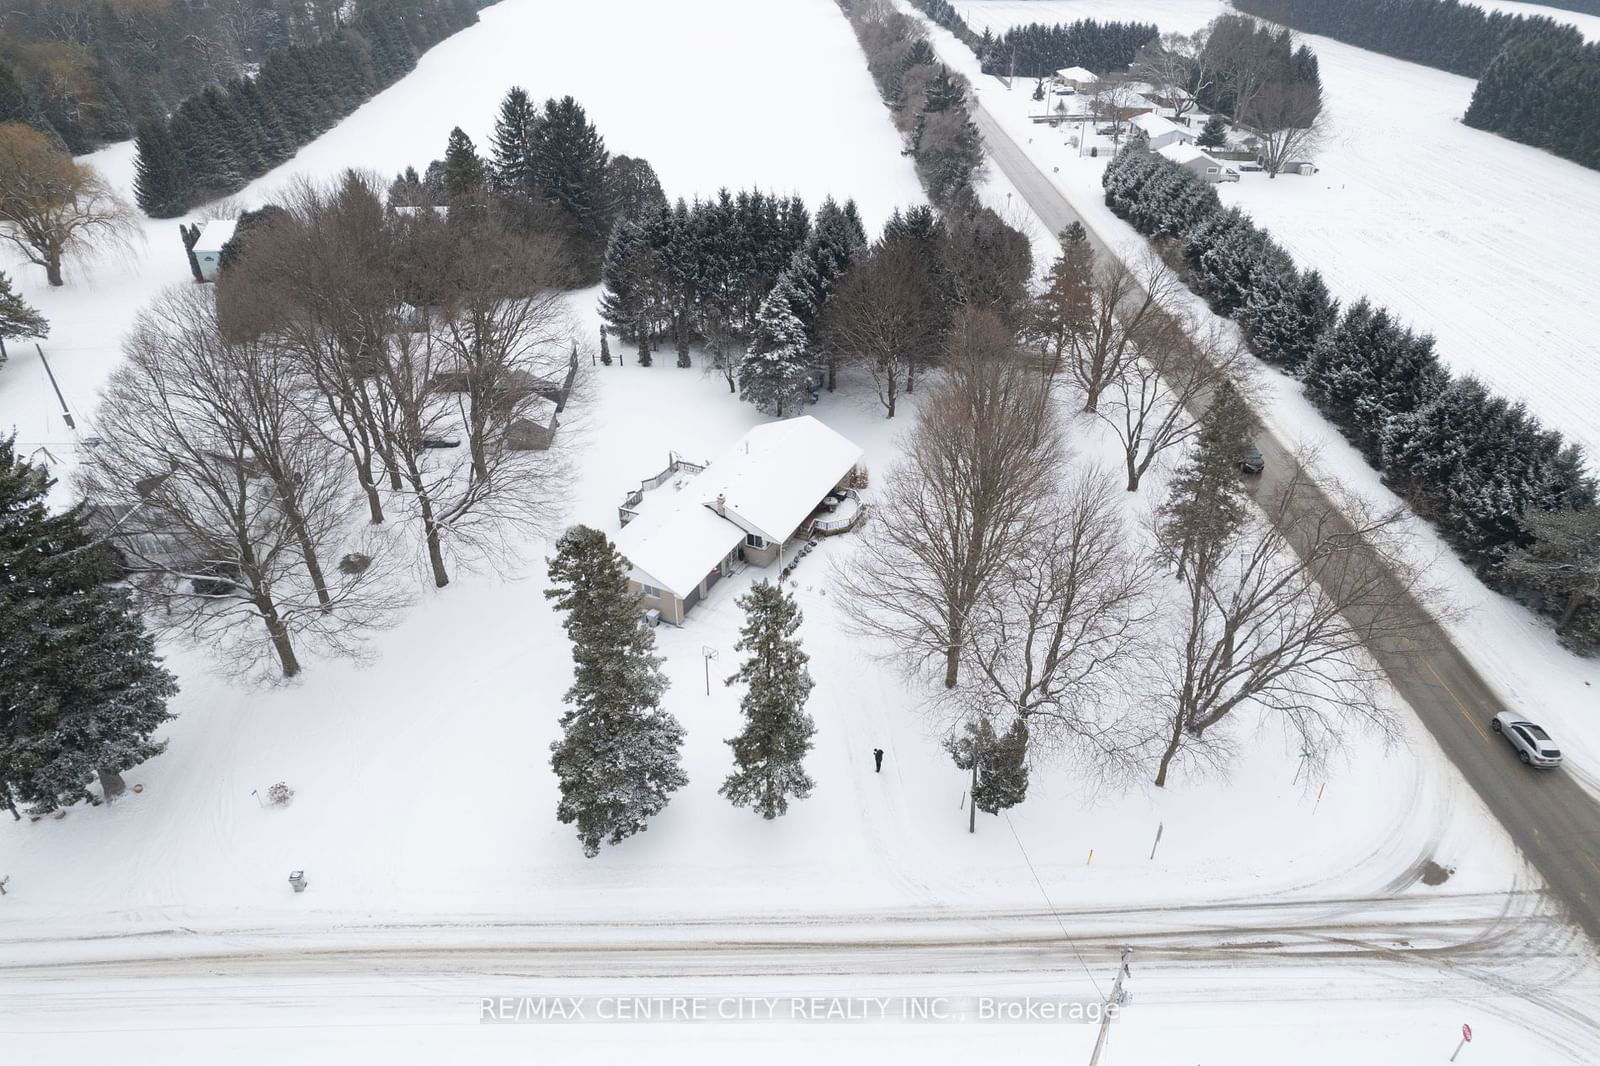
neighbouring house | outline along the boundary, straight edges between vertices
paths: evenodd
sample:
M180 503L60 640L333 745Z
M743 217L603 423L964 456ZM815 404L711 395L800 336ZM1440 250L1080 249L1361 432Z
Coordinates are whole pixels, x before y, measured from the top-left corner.
M1149 150L1156 151L1173 144L1193 144L1197 138L1192 132L1164 117L1151 113L1144 113L1131 118L1130 124L1134 129L1139 131L1147 138Z
M529 409L520 417L513 419L506 428L506 447L512 451L525 451L546 450L551 446L560 423L557 414L560 409L553 401L540 397L528 405Z
M1190 144L1174 143L1158 150L1157 153L1167 159L1198 174L1211 183L1236 182L1240 180L1239 171L1225 166L1202 150Z
M818 515L826 511L857 470L863 453L860 448L810 415L759 425L698 473L678 485L674 496L643 507L614 538L617 548L630 562L630 581L644 609L657 611L662 620L681 626L688 611L739 564L779 567L810 537Z
M237 220L217 220L204 223L190 250L201 281L214 282L218 274L222 249L234 236L237 226Z
M1076 92L1088 92L1100 81L1100 77L1082 66L1073 66L1055 71L1056 82L1071 88Z

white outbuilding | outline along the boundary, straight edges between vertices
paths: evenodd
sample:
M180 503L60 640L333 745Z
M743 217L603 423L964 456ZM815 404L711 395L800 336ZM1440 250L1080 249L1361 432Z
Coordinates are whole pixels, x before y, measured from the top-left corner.
M192 251L200 273L201 281L214 282L218 274L222 249L236 234L237 220L216 220L204 223Z
M1136 115L1129 122L1133 128L1142 132L1147 139L1150 150L1156 151L1174 144L1193 145L1196 139L1195 135L1189 130L1166 118L1152 113Z
M1241 179L1238 171L1221 163L1196 146L1185 144L1172 144L1156 151L1159 155L1198 174L1210 183L1237 182Z
M1055 77L1058 82L1071 88L1078 92L1088 92L1100 81L1100 77L1082 66L1073 66L1055 71Z

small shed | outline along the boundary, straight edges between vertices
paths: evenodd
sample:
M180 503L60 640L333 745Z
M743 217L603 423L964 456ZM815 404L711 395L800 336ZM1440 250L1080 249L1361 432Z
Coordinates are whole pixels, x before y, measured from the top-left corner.
M1083 92L1090 91L1100 80L1099 76L1082 66L1073 66L1055 71L1055 78L1059 83L1070 87L1077 92Z
M216 220L205 223L200 229L200 233L191 250L202 281L214 282L218 274L222 249L234 236L237 228L237 220Z
M1173 144L1194 144L1196 137L1190 131L1164 117L1151 113L1136 115L1131 120L1130 125L1144 134L1147 139L1150 150L1156 151Z

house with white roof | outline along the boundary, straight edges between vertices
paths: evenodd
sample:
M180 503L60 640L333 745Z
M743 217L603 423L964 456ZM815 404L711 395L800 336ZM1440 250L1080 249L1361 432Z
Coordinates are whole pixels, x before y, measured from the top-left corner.
M677 490L675 497L641 509L613 539L630 564L630 581L644 608L659 611L663 620L681 625L688 611L740 562L756 566L784 565L786 546L793 539L809 537L812 521L852 476L864 454L860 448L810 415L759 425Z
M1197 138L1191 131L1164 117L1153 113L1144 113L1130 119L1130 126L1139 131L1147 138L1149 150L1155 151L1173 144L1193 144Z
M1197 147L1188 144L1174 143L1158 150L1157 154L1198 174L1211 183L1236 182L1240 180L1239 171L1226 166Z
M201 281L215 282L219 270L222 248L234 237L237 226L237 220L217 220L204 223L192 249L194 260L198 265Z
M1070 87L1077 92L1085 92L1091 90L1096 83L1100 80L1098 75L1081 66L1073 66L1055 71L1055 78L1059 83Z

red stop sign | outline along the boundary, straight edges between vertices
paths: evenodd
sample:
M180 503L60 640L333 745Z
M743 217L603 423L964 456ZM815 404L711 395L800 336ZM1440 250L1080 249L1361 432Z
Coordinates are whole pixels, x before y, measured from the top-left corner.
M1464 1042L1471 1042L1472 1038L1472 1031L1470 1025L1464 1023L1462 1027L1462 1034Z

